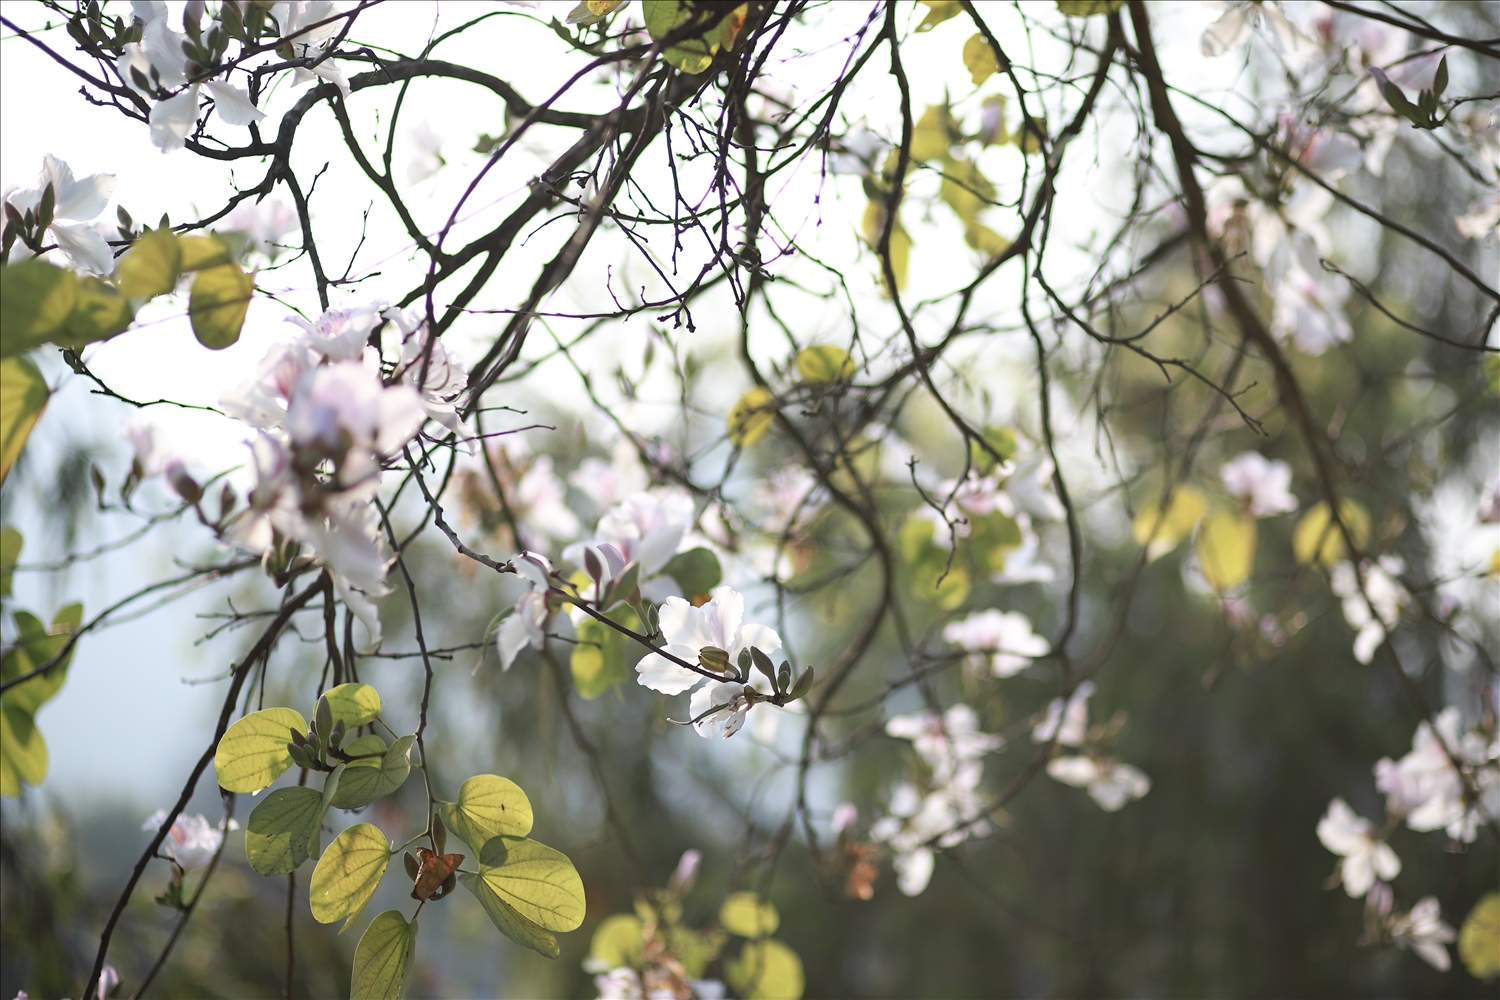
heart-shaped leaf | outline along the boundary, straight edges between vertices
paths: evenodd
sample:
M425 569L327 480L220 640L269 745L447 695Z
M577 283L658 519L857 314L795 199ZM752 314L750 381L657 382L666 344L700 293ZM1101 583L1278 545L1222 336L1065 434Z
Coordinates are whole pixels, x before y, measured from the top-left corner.
M272 708L247 715L230 727L221 740L215 753L215 766L221 787L231 792L252 793L267 787L291 766L292 760L286 748L292 728L304 734L307 730L306 720L291 708Z
M555 935L523 917L500 898L493 888L480 876L472 873L462 873L459 877L460 882L474 894L497 929L514 941L551 958L559 958L560 950Z
M388 910L378 915L370 924L356 947L351 978L351 1000L398 1000L404 993L411 969L418 928L416 919L408 923L398 910Z
M533 823L532 809L526 794L513 782L497 775L485 774L471 777L461 785L458 802L443 805L441 815L449 830L465 842L478 855L489 840L495 836L525 837L531 830Z
M502 901L524 918L548 931L571 931L582 924L586 912L585 895L580 877L570 860L559 852L529 839L497 835L489 840L480 851L480 877Z
M253 870L267 876L289 873L299 867L308 856L309 841L316 831L323 812L321 792L301 785L273 790L250 814L246 828L247 857Z
M347 918L344 929L366 906L387 870L392 853L389 842L379 828L371 824L363 823L345 829L322 855L313 873L309 888L309 900L312 914L321 924Z
M378 716L382 706L381 696L372 685L358 683L347 683L334 687L325 693L331 710L334 722L343 721L347 730L370 724Z
M394 792L403 785L411 770L410 752L415 736L402 736L379 758L367 758L349 762L331 804L340 809L359 809L378 799ZM345 750L351 756L378 751L384 745L378 736L365 736L353 741Z

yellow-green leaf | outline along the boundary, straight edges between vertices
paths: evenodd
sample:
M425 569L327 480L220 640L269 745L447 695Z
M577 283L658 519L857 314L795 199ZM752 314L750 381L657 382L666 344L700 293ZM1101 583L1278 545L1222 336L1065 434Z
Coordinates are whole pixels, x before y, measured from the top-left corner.
M265 876L285 874L295 870L308 856L309 841L316 832L323 813L322 794L317 790L303 786L290 786L272 791L250 814L246 827L247 858L252 869Z
M724 928L734 934L752 939L767 937L779 928L779 911L770 901L761 902L756 892L742 891L729 894L721 905L719 912L719 921Z
M582 0L577 6L570 11L566 18L566 23L586 26L596 23L629 0Z
M985 145L1000 145L1009 142L1009 135L1005 112L1007 102L1005 96L996 94L986 98L981 104L980 128L975 137Z
M748 448L758 442L772 426L776 412L775 399L771 392L763 386L755 386L745 393L734 405L726 419L730 441L738 448Z
M890 235L890 257L891 269L894 274L897 291L901 290L905 285L912 240L905 230L898 213ZM872 249L879 250L879 243L884 227L886 205L883 200L871 200L866 207L863 227L867 241ZM882 283L887 285L886 292L890 291L882 268Z
M411 769L410 752L416 737L409 735L400 737L387 750L378 736L359 737L344 749L345 753L353 755L384 751L382 757L356 760L348 763L330 804L342 809L359 809L399 789L407 779Z
M387 910L378 915L367 928L356 947L351 978L351 1000L397 1000L404 995L413 962L418 925L415 919L408 923L398 910Z
M504 901L488 883L478 875L471 873L460 873L459 880L478 900L496 928L512 940L553 959L560 956L560 948L553 933L523 917Z
M581 880L571 861L563 854L532 840L508 836L496 836L486 842L480 852L480 877L498 897L521 916L545 930L554 932L571 931L582 925L586 912L585 896Z
M1160 504L1141 508L1133 521L1133 535L1137 543L1147 547L1148 559L1153 561L1173 550L1180 542L1191 534L1204 514L1206 505L1203 495L1197 488L1189 485L1178 485L1173 489L1170 500L1164 510Z
M11 596L13 576L24 542L22 534L12 526L7 525L0 529L0 596Z
M917 33L929 31L937 25L958 15L962 10L962 4L957 0L919 0L929 8L926 17L916 28Z
M346 683L332 688L325 693L335 722L342 720L347 730L370 724L378 716L383 705L380 696L373 686L361 683Z
M1485 356L1482 366L1482 374L1487 391L1493 396L1500 396L1500 354L1491 353Z
M855 371L855 364L847 351L835 345L815 345L799 351L795 357L796 368L804 381L813 384L826 384L851 378Z
M804 973L800 958L791 948L778 940L748 941L734 960L725 963L725 980L736 992L747 1000L800 1000L804 989Z
M85 276L78 280L74 307L63 326L52 339L61 346L80 348L88 344L113 337L127 329L134 317L134 311L128 298L112 285L92 276Z
M1012 142L1026 154L1032 154L1042 151L1042 140L1047 134L1047 123L1045 117L1034 117L1027 121L1023 121L1021 129L1012 136Z
M910 157L919 162L947 157L949 148L955 139L957 130L948 106L944 104L928 106L914 125L909 151Z
M619 683L631 679L625 664L625 640L623 635L603 624L589 618L576 628L576 641L570 657L570 666L577 694L588 701L610 690Z
M0 678L6 681L29 673L49 661L61 651L81 623L83 607L78 602L62 608L49 628L29 612L15 611L12 617L19 634L18 639L0 663ZM66 656L46 673L13 687L0 697L6 703L33 714L58 691L64 682L72 654L71 649Z
M992 574L1003 572L1007 555L1022 545L1024 539L1018 521L999 510L986 514L968 514L970 534L967 542L978 556L982 567Z
M1200 529L1195 543L1201 571L1212 587L1222 594L1236 588L1250 578L1254 565L1256 538L1256 523L1253 517L1227 509L1217 511L1207 517Z
M590 945L590 956L598 966L609 969L625 966L638 967L643 963L644 935L642 920L634 914L614 914L602 921L595 930Z
M691 4L676 0L642 0L642 18L652 40L659 40L675 29L702 15ZM687 74L698 74L708 69L719 46L719 37L716 32L712 39L687 38L664 50L661 57Z
M189 315L195 335L204 346L216 350L230 346L238 340L255 286L252 278L235 262L231 261L200 270L195 277L190 295Z
M223 237L216 235L189 235L179 237L178 241L181 254L179 270L184 273L214 267L231 261L234 256L233 250Z
M1066 16L1080 18L1103 14L1111 14L1120 9L1123 4L1123 0L1057 0L1057 9Z
M0 361L0 483L2 483L21 452L33 426L47 404L50 392L38 369L28 359L21 357L8 357Z
M328 923L347 918L343 930L363 910L379 885L388 866L392 853L389 843L381 830L372 824L361 823L344 830L329 846L317 863L309 885L309 899L312 916L321 923Z
M962 56L965 67L970 71L972 83L977 86L1000 69L993 49L982 34L976 33L967 40L962 51Z
M1326 567L1349 557L1343 532L1331 516L1331 509L1325 501L1319 501L1304 514L1293 531L1293 551L1298 562L1304 564L1317 561ZM1350 498L1342 498L1339 505L1340 519L1348 530L1356 547L1362 549L1369 539L1370 517L1364 507Z
M5 703L0 705L0 795L14 797L20 795L22 783L35 786L41 784L47 773L49 760L46 746L31 713L15 705Z
M449 830L470 846L476 856L490 839L497 836L525 837L531 830L533 823L532 807L524 791L511 780L492 774L472 776L461 785L457 803L444 803L441 809L442 817Z
M9 358L44 342L61 330L76 302L78 279L73 272L50 264L38 258L0 266L0 357Z
M748 19L749 9L748 3L742 3L735 8L719 23L718 32L718 43L721 48L730 51L736 49L742 40L741 33Z
M273 708L247 715L230 727L221 740L215 754L215 767L221 787L232 792L256 792L270 785L291 766L292 760L286 748L292 728L305 735L308 725L299 712L289 708Z
M997 256L1010 248L1012 242L999 233L976 221L968 224L965 230L965 241L967 245L991 258Z
M1500 892L1491 891L1481 898L1465 919L1459 933L1458 950L1460 958L1473 978L1484 980L1500 975Z
M940 188L940 197L947 203L966 226L975 224L979 214L991 205L997 195L994 187L971 160L957 159L946 164Z
M120 292L129 297L152 297L172 291L182 271L183 251L178 238L168 227L148 231L138 238L120 261L118 276Z

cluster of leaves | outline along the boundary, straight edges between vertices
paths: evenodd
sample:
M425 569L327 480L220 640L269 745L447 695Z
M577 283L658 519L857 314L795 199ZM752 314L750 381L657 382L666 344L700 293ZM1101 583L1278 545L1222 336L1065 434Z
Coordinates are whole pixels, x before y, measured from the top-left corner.
M39 708L57 694L64 683L75 646L70 640L82 623L83 605L75 602L60 609L49 626L30 612L11 607L10 611L17 638L0 661L0 682L8 686L0 697L0 796L20 796L22 785L39 786L46 777L49 760L47 746L34 718ZM0 597L11 598L14 572L25 540L14 527L0 528ZM30 679L12 683L31 674Z
M375 824L359 823L344 829L324 851L319 846L328 808L356 811L398 791L410 775L415 735L396 736L381 719L382 699L371 685L347 682L320 695L311 723L293 708L272 708L249 714L230 727L218 744L214 760L220 785L227 791L254 793L265 789L294 765L302 768L303 782L311 772L324 774L321 790L301 784L275 789L251 811L246 828L246 852L251 869L267 877L293 872L310 858L317 858L308 893L311 913L320 924L343 920L345 930L361 914L386 874L391 858L398 852ZM403 856L418 908L448 895L460 880L477 898L497 928L515 941L555 959L560 954L555 934L577 928L585 916L584 892L577 871L564 855L529 838L534 814L525 793L507 778L486 774L466 779L455 802L441 802L415 840L426 837L432 846ZM357 946L353 970L354 997L395 997L401 994L412 966L417 932L416 913L409 919L393 909L374 918ZM449 829L467 845L478 865L472 871L458 868L465 856L445 853ZM371 730L378 725L393 737L390 743Z
M0 357L9 358L48 342L72 350L125 332L143 301L173 292L184 275L194 274L189 293L189 317L200 344L218 350L237 342L254 289L254 279L238 264L236 246L242 242L232 234L178 235L165 226L142 233L120 260L115 277L106 279L83 275L35 258L0 266ZM37 217L33 227L43 231L49 222ZM22 237L32 242L41 239L24 231Z

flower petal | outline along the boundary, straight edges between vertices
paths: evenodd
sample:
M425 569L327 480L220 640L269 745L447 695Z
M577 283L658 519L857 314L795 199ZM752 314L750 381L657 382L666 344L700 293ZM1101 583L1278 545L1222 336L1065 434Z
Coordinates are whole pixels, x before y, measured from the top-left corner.
M198 88L195 84L174 97L158 102L149 115L151 142L165 152L171 152L183 147L186 138L196 124Z
M264 119L267 115L252 104L247 93L231 85L214 81L206 81L203 85L213 97L220 119L229 125L245 126Z
M703 679L701 675L671 662L660 654L653 652L642 658L636 666L639 684L669 696L680 694L696 686ZM668 651L685 659L697 655L697 651L678 646L667 646Z
M60 249L81 268L102 275L109 275L114 269L114 257L106 241L93 227L82 223L59 223L52 224L50 229Z

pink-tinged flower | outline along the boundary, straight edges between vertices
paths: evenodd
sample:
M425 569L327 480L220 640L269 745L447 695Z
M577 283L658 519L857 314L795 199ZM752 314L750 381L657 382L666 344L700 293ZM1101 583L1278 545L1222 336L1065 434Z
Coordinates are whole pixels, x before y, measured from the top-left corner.
M1310 355L1321 355L1331 346L1352 340L1352 329L1343 311L1343 304L1349 293L1348 281L1342 275L1328 274L1317 280L1306 270L1294 266L1276 286L1271 333L1281 340L1291 337L1299 349Z
M701 648L711 646L728 651L730 663L736 663L740 652L754 646L769 656L782 647L781 639L775 630L763 625L744 622L744 597L730 587L722 586L713 591L710 601L697 609L680 597L669 597L660 609L659 626L666 641L665 651L687 662L697 662ZM654 651L642 658L636 666L639 683L653 690L670 695L682 694L696 687L705 679L703 675L676 664Z
M1110 758L1098 758L1091 756L1059 756L1048 762L1047 774L1061 783L1074 787L1086 788L1089 794L1102 809L1108 812L1118 811L1132 799L1139 799L1149 792L1151 786L1150 779L1138 769Z
M1084 744L1087 734L1087 701L1096 689L1092 681L1084 681L1074 691L1065 704L1062 698L1055 698L1049 703L1046 716L1033 730L1031 737L1035 743L1044 743L1055 740L1058 745L1079 747Z
M246 252L257 252L274 261L282 248L279 240L298 227L298 220L292 209L279 199L268 199L260 202L241 201L226 219L229 228L244 235L247 241Z
M1399 557L1382 556L1378 562L1367 560L1360 564L1364 577L1362 590L1352 562L1336 563L1330 570L1330 588L1341 600L1346 622L1357 631L1353 654L1360 663L1369 663L1390 630L1394 629L1400 621L1401 610L1410 600L1409 595L1395 577L1404 567Z
M401 359L396 372L402 382L413 387L419 393L422 407L428 417L441 424L461 439L472 441L465 434L458 413L458 405L467 388L468 375L465 366L449 353L440 338L429 341L427 323L417 310L404 311L392 308L384 312L384 318L394 323L401 334Z
M334 362L363 359L372 332L381 321L384 304L378 302L352 309L336 308L328 309L316 319L310 322L297 316L291 316L286 319L306 331L298 340L299 344Z
M101 970L97 985L96 994L101 1000L107 1000L119 986L120 978L117 971L111 964L105 963Z
M577 469L569 475L568 482L593 500L598 509L606 510L622 502L629 496L646 490L650 484L650 478L640 459L639 453L634 443L623 434L616 438L610 449L611 457L609 461L593 457L583 459Z
M529 647L542 650L545 640L545 624L549 614L546 598L550 586L551 562L543 555L523 550L511 561L518 574L526 581L528 588L518 599L513 612L503 620L496 634L497 653L501 661L502 670L508 670L521 650Z
M77 180L67 162L49 154L44 157L37 188L8 192L4 199L21 212L38 210L48 184L52 185L54 198L53 220L48 229L59 249L78 267L96 274L109 275L114 269L114 256L103 236L89 224L103 212L116 186L116 175L99 173Z
M1033 632L1030 621L1021 612L1002 612L996 609L973 612L964 620L950 623L943 630L944 640L969 651L968 662L976 669L987 670L997 677L1013 676L1032 664L1033 658L1046 655L1051 651L1047 640Z
M223 826L213 827L203 815L197 814L192 816L180 815L176 818L160 849L185 872L191 872L207 865L221 846L224 834ZM144 822L141 829L148 831L158 831L167 817L167 811L159 809ZM228 829L239 829L239 823L230 819Z
M1202 33L1200 44L1203 55L1211 58L1223 55L1241 47L1249 41L1256 28L1264 26L1269 30L1274 47L1282 51L1295 50L1306 40L1274 2L1251 1L1219 3L1224 13Z
M1411 950L1436 970L1447 972L1451 965L1451 957L1445 945L1456 940L1455 930L1441 919L1441 906L1435 897L1428 895L1417 902L1408 913L1395 915L1388 920L1387 926L1394 942L1398 947Z
M1296 511L1298 504L1296 498L1289 490L1292 474L1290 466L1282 460L1268 460L1257 452L1247 451L1221 466L1220 475L1227 490L1247 505L1250 512L1257 518Z
M1360 898L1370 891L1378 878L1389 883L1401 871L1401 862L1389 845L1381 838L1374 835L1372 823L1355 813L1341 797L1331 801L1327 812L1317 825L1317 836L1327 849L1343 858L1339 870L1346 893L1353 898Z

